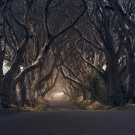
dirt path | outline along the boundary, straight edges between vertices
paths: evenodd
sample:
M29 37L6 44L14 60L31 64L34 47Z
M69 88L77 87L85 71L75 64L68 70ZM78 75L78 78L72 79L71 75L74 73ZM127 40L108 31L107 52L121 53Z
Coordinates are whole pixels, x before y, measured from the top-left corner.
M76 111L85 110L81 108L72 101L68 101L58 100L49 100L47 101L48 105L46 109L46 111Z

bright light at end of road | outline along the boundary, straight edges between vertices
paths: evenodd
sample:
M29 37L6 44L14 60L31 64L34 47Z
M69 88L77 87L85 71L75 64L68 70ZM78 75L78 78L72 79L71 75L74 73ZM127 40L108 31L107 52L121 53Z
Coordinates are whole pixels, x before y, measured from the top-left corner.
M58 97L63 95L65 93L62 92L54 94L54 97Z

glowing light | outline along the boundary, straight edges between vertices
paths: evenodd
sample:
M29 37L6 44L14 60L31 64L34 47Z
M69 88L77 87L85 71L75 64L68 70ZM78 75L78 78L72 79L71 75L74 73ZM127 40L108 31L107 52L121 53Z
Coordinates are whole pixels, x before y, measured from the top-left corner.
M59 97L63 95L65 93L62 92L54 94L54 97Z

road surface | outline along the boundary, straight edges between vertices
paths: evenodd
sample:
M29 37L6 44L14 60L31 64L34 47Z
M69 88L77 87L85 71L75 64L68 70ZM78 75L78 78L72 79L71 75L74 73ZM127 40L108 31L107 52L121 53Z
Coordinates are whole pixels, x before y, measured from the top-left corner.
M133 111L88 111L77 108L70 102L65 102L65 106L69 109L66 110L63 106L64 102L59 102L53 101L55 102L50 102L49 101L50 105L47 109L43 111L31 112L21 112L12 114L8 114L0 117L0 135L135 135L135 112ZM74 108L75 111L73 111L73 106ZM56 107L55 105L56 102Z
M78 111L85 110L83 109L77 105L72 101L60 100L49 100L47 101L48 105L46 109L46 111Z

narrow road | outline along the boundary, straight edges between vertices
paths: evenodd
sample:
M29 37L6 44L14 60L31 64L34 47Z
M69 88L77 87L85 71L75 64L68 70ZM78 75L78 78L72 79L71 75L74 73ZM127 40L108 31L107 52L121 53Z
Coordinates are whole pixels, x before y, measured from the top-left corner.
M50 101L52 102L47 102L50 104L47 109L43 111L29 112L22 112L0 116L0 135L135 135L135 112L133 111L89 111L83 110L79 108L77 109L72 102L64 102ZM75 111L72 111L74 107Z
M46 109L46 111L76 111L85 110L83 109L77 105L72 101L58 100L49 100L47 101L48 105Z

